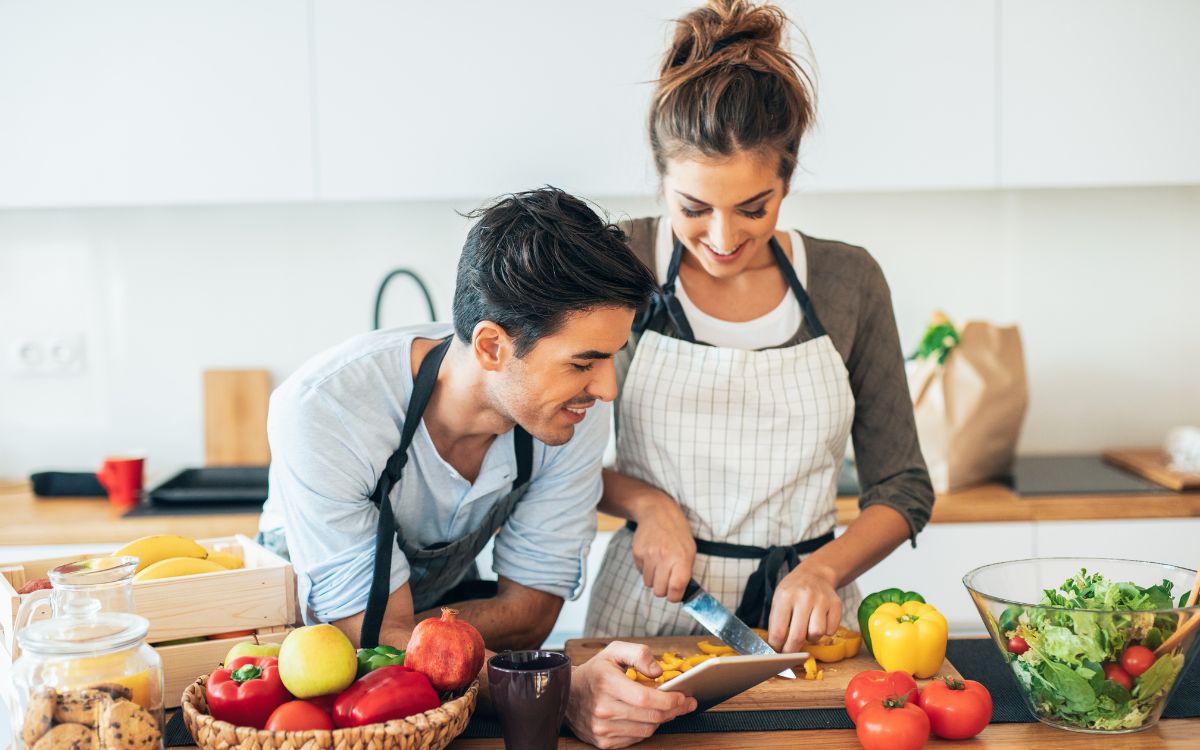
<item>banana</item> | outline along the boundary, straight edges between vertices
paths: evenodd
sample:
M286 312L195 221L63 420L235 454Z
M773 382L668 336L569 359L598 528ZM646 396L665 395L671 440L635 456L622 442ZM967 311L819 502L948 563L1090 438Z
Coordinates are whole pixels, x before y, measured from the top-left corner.
M147 536L135 540L125 545L112 554L119 556L135 556L141 560L136 571L139 573L149 566L166 559L180 557L203 559L209 554L206 549L193 540L182 536L165 534Z
M216 563L229 570L244 568L244 562L239 558L225 552L213 552L209 552L206 559Z
M156 562L133 576L135 581L150 580L205 573L220 572L228 569L215 562L208 560L189 557L173 557Z

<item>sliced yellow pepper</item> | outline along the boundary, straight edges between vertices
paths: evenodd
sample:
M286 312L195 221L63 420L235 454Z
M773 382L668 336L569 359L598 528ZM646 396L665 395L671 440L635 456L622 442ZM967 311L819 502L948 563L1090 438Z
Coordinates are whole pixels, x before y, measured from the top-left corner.
M685 659L684 662L690 666L697 666L702 663L716 657L710 654L696 654Z
M664 683L675 677L678 677L682 672L675 670L669 670L671 671L666 671L660 676L654 680L655 683L660 684Z
M869 618L869 630L876 660L885 671L904 671L918 678L933 677L944 664L948 634L948 625L943 615L928 603L908 601L901 604L888 602L879 606Z
M737 654L732 648L722 643L714 644L706 640L698 642L697 647L703 652L714 656L731 655Z
M837 662L857 655L862 645L862 638L860 634L845 628L838 628L834 635L821 636L816 643L805 643L803 650L807 651L819 661L827 663Z
M816 665L816 661L814 657L810 656L804 663L805 677L806 680L813 680L817 679L817 674L818 670Z

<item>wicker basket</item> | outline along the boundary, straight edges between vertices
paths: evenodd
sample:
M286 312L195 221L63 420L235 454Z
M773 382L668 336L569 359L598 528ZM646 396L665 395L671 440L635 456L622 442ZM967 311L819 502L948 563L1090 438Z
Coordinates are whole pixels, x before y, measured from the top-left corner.
M445 703L441 707L403 719L345 729L273 732L246 727L237 727L227 722L216 720L209 714L205 695L206 675L199 678L185 689L182 699L183 720L201 750L326 750L441 750L465 730L476 704L478 681L473 682L464 694Z

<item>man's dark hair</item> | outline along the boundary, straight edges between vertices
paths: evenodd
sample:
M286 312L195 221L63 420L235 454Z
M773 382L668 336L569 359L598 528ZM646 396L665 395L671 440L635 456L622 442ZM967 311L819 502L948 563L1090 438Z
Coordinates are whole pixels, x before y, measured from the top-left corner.
M475 326L484 319L500 325L514 340L518 358L528 353L541 338L555 333L569 314L597 307L622 307L640 311L657 285L644 264L632 253L620 228L604 220L583 201L556 188L548 187L504 196L467 216L478 220L470 230L459 261L453 307L454 330L461 341L470 343Z

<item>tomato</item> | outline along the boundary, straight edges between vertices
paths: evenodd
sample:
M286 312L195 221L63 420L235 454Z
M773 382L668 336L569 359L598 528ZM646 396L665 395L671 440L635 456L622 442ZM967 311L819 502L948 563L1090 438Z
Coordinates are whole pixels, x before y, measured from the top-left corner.
M989 691L980 683L972 680L960 680L952 678L942 678L930 682L919 694L918 705L928 715L932 733L941 738L955 740L972 738L983 730L991 720L993 704Z
M305 700L294 700L282 704L272 712L267 721L265 727L266 731L296 731L319 730L334 730L334 724L330 715L319 707Z
M1139 677L1151 667L1155 661L1154 653L1144 646L1138 645L1126 647L1120 658L1120 666L1133 678Z
M878 702L893 696L903 696L912 701L917 700L918 688L912 676L902 671L885 672L881 670L868 670L859 673L849 681L844 698L846 709L852 722L856 722L858 716L863 707L869 703Z
M914 703L902 698L897 699L890 698L868 703L859 713L856 731L859 741L866 750L920 750L928 741L930 730L930 720L926 713Z
M1132 690L1133 685L1130 675L1119 664L1111 662L1107 662L1103 664L1103 671L1106 679L1111 680L1121 685L1128 690Z
M1025 653L1029 650L1029 646L1026 640L1022 637L1018 635L1008 639L1007 646L1008 651L1018 656Z

